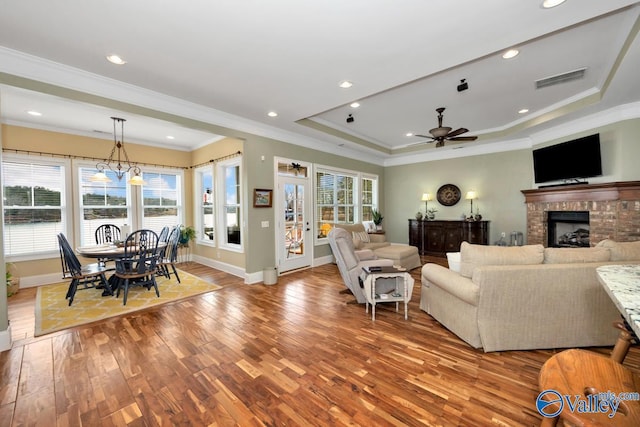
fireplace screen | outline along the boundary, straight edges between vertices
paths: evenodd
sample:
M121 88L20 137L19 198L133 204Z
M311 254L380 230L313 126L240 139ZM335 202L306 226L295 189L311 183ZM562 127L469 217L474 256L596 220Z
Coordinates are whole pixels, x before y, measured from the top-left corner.
M589 232L589 211L549 211L547 219L548 243L548 247L590 247Z

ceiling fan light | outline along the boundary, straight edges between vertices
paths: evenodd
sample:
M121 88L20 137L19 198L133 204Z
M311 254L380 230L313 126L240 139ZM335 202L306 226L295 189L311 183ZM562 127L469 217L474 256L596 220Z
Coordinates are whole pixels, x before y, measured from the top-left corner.
M434 128L429 131L434 138L439 138L444 137L453 129L450 127L437 127L439 128Z

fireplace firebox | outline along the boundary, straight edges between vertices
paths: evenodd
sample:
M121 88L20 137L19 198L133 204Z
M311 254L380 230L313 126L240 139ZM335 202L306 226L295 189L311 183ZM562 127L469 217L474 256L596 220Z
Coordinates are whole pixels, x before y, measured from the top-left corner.
M589 211L547 211L548 247L590 247L589 230Z

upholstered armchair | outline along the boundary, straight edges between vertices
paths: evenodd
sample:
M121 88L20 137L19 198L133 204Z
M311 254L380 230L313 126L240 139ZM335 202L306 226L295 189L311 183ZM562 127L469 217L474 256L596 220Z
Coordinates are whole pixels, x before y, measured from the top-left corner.
M328 239L340 273L343 280L346 286L355 296L358 303L363 304L366 302L365 294L360 284L359 278L363 272L363 267L376 266L393 266L393 260L387 259L380 259L369 249L356 250L353 241L352 233L338 227L334 227L328 234Z

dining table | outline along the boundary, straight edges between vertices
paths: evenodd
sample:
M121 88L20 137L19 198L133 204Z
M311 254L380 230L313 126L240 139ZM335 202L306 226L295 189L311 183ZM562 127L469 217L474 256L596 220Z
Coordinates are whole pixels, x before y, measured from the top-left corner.
M76 253L82 257L99 259L102 260L113 260L113 261L124 258L125 252L125 246L111 243L105 243L103 244L80 246L76 248ZM113 295L118 288L118 279L113 273L107 280L110 289L103 291L103 296ZM158 242L157 251L159 253L167 246L167 242ZM129 253L133 253L136 251L132 251L129 247Z

